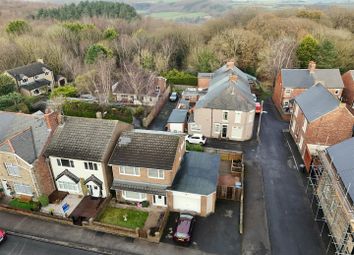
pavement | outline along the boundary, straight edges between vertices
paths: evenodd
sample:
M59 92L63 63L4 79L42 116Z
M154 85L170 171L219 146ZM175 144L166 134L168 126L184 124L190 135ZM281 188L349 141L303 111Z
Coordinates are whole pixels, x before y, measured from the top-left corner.
M178 102L173 102L167 101L166 103L161 110L159 114L152 122L149 126L148 129L151 130L158 130L160 131L165 130L165 127L167 123L167 121L173 109L176 107L177 103Z
M137 254L149 254L160 255L167 254L176 255L180 254L203 255L207 253L196 250L183 247L177 247L169 244L161 243L156 244L139 239L118 236L90 230L76 226L62 224L50 221L44 221L28 216L21 215L0 211L0 228L4 229L18 235L22 235L35 240L40 240L43 242L48 243L48 245L55 244L65 247L76 248L100 254L112 254L116 255ZM2 251L1 246L0 251ZM12 254L17 255L17 253Z
M241 250L241 236L239 233L239 221L240 203L235 201L217 200L215 213L210 215L207 217L198 217L197 215L192 235L192 242L188 247L209 253L228 255L240 254ZM175 226L175 221L179 213L175 213L171 212L161 241L167 243L176 244L171 238L170 232Z

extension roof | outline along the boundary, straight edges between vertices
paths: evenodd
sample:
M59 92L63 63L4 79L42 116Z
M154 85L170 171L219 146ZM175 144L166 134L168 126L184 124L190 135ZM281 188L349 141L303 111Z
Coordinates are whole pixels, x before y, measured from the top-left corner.
M182 135L168 132L144 130L132 130L134 131L123 132L119 139L118 143L116 145L112 155L109 161L109 164L116 165L151 168L167 170L172 170L180 139L182 139Z
M313 74L307 69L282 69L281 72L282 82L282 86L286 88L309 88L315 84L320 83L327 88L336 88L340 89L344 87L344 86L339 69L315 69Z
M48 70L51 71L50 67L40 62L36 62L30 64L12 69L7 71L7 72L17 80L21 80L23 76L24 75L28 77L33 77L40 74L44 73L44 70Z
M195 194L208 195L216 191L220 161L220 156L216 154L212 154L200 152L191 152L193 151L185 153L180 169L177 173L172 185L171 190Z
M332 111L339 107L340 101L325 88L322 84L318 83L310 88L306 91L295 98L295 100L301 109L305 116L308 121L311 122Z
M352 199L354 198L354 141L354 137L342 142L338 144L331 146L326 149L336 170L347 190Z
M168 119L167 123L182 123L186 122L188 110L180 109L173 109L173 110L170 115Z
M60 125L55 132L45 152L45 156L51 156L99 162L103 161L107 151L109 144L113 138L113 135L120 121L112 120L107 120L91 118L71 117L65 117L64 124Z
M23 85L19 86L22 88L30 91L36 89L50 85L50 81L45 79L39 79L41 80L37 80L33 82Z
M13 152L30 164L34 162L42 152L46 144L51 132L51 130L47 124L44 115L33 115L20 113L4 112L0 111L0 151Z
M136 192L160 195L166 196L166 191L167 185L163 185L157 184L147 183L122 180L113 180L112 186L111 189L116 190L124 190Z

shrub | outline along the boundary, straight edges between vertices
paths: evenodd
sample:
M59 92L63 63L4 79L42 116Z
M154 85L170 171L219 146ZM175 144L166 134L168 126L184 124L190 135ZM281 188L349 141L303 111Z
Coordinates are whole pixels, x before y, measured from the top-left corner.
M92 44L87 50L85 56L85 63L90 64L94 64L98 57L109 57L113 55L112 51L108 48L100 44Z
M105 39L109 40L113 40L117 38L118 37L118 33L116 29L114 28L108 28L104 31L103 35Z
M13 79L10 77L4 74L1 74L0 77L0 96L6 95L15 91L16 87L16 85Z
M42 195L38 197L38 200L42 207L49 205L49 200L48 196L44 195Z
M204 150L203 146L198 144L193 144L187 143L186 148L187 151L192 151L203 152Z
M131 110L130 109L126 107L122 107L118 108L112 107L114 108L103 109L105 110L102 110L107 112L104 116L103 118L106 119L118 120L129 123L132 123L133 119Z
M198 81L197 77L195 75L174 69L167 72L161 73L162 76L166 78L168 82L172 84L176 84L189 85L196 86Z
M77 88L71 85L66 85L68 86L59 87L54 89L50 96L52 98L59 96L68 97L76 97L77 93L78 93Z
M6 28L6 32L9 34L13 34L18 35L22 34L31 29L30 28L30 27L26 21L22 20L14 20L7 24Z
M26 202L28 201L23 201L17 198L14 199L9 202L9 204L10 206L15 208L24 210L33 211L38 211L40 208L40 204L37 202L32 201Z
M142 117L144 115L145 109L144 107L140 106L136 108L135 108L134 112L134 116L137 117Z
M141 205L142 203L142 207L148 207L149 205L149 201L142 201Z
M66 101L63 105L63 111L65 115L81 117L94 118L96 118L96 112L101 111L100 106L96 103L92 103L77 101Z
M0 96L0 110L3 110L10 107L14 107L16 108L18 104L22 102L24 98L23 97L22 95L16 92L13 92L6 95Z

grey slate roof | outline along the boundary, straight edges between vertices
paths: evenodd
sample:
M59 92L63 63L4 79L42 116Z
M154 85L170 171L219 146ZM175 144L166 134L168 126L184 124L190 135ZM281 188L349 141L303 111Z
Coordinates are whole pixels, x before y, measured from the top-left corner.
M10 142L14 148L15 152L30 164L41 154L50 135L51 130L48 128L47 124L43 115L34 115L18 113L6 112L0 111L0 144L1 144L10 139ZM9 145L0 146L0 150L5 151L12 151Z
M166 190L167 186L165 185L154 184L148 183L137 182L118 180L114 180L112 184L112 185L111 189L116 190L123 190L137 192L166 196Z
M123 132L115 148L109 161L109 164L117 165L152 168L168 170L172 170L174 161L178 148L179 141L182 136L174 133L158 131L140 130L132 130L134 131Z
M296 103L297 103L303 112L307 120L311 122L328 113L339 107L340 103L338 99L327 90L324 86L320 84L316 84L306 91L295 98Z
M208 93L199 100L196 105L196 108L208 108L215 109L228 110L248 112L255 109L255 103L252 95L249 88L249 85L239 80L235 82L229 80L229 76L223 80L223 83L216 85L212 88L209 89Z
M42 80L37 80L31 83L29 83L25 85L21 85L21 88L31 91L31 90L40 88L46 86L50 85L50 81L45 79L40 79Z
M212 154L199 152L187 152L184 157L180 168L174 180L172 185L171 190L189 193L204 195L208 195L216 191L220 161L220 156L216 154Z
M315 69L314 73L310 73L308 69L282 69L281 72L282 82L282 86L286 88L309 88L315 84L320 82L327 88L337 88L339 89L344 87L344 86L339 69Z
M92 174L91 176L87 178L84 182L85 185L89 182L91 181L95 183L99 186L102 187L103 182L94 175Z
M15 68L7 71L10 75L12 75L15 79L20 80L21 80L21 75L26 75L27 77L31 77L44 73L44 69L43 68L47 69L51 71L51 69L46 65L40 62L36 62L27 65Z
M112 136L119 122L115 120L107 120L90 118L70 117L66 117L63 125L58 126L45 152L45 157L53 156L74 159L102 162L106 153L108 144L111 142Z
M171 113L168 119L167 123L182 123L186 122L186 121L188 110L180 109L174 109Z
M55 180L57 181L58 180L65 175L66 176L72 180L73 182L78 183L80 180L80 178L76 176L76 175L72 173L67 169L66 169L58 175Z
M354 137L344 141L340 143L327 148L327 151L341 179L351 198L354 199Z

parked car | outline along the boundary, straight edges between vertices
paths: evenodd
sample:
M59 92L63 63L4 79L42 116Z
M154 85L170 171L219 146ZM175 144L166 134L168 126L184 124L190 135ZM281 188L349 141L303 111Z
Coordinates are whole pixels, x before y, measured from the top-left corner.
M0 229L0 243L4 242L6 239L7 238L6 233L4 230Z
M177 92L172 92L169 98L170 101L173 102L177 101L178 100L178 96Z
M252 95L254 102L257 102L258 100L256 94L252 93Z
M206 142L206 137L205 137L201 134L195 134L191 135L187 135L185 139L186 139L187 142L193 144L197 144L204 145Z
M176 220L176 225L175 230L173 236L173 240L179 243L188 244L191 242L193 227L195 222L195 218L193 215L185 213L181 213Z
M256 113L261 113L262 109L261 103L257 102L256 103Z

